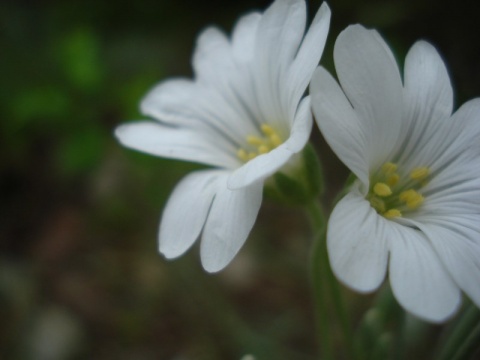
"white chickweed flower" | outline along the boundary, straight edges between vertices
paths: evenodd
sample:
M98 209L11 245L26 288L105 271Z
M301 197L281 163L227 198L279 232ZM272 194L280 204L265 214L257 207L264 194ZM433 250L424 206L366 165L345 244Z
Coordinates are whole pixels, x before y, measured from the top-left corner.
M308 140L313 122L309 97L304 97L304 93L322 54L329 28L330 10L326 4L322 5L306 33L306 5L304 0L277 0L263 13L251 13L239 19L230 39L216 27L206 28L198 38L193 60L195 79L173 79L162 82L145 97L141 105L142 112L156 120L126 124L118 127L114 133L123 145L144 152L163 157L190 161L211 165L214 169L195 172L186 176L177 186L169 199L163 214L159 234L159 249L168 258L175 258L184 253L201 234L201 258L204 268L210 272L219 271L229 263L244 243L256 219L261 203L264 180L273 174L289 161L293 155L301 151Z
M403 81L391 51L377 32L357 25L348 28L340 34L335 44L334 55L335 66L341 87L324 68L318 68L313 77L310 89L315 118L326 140L338 156L358 178L349 192L335 207L328 223L327 246L333 271L340 280L357 291L370 292L379 287L388 272L393 293L401 305L408 311L428 321L441 322L454 314L461 302L461 289L480 307L480 99L471 100L453 113L453 92L445 65L434 47L422 40L413 45L406 58Z

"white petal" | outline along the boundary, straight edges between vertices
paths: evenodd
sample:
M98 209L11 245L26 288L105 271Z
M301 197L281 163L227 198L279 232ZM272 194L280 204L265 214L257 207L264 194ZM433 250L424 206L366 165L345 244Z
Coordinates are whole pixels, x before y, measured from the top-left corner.
M258 27L255 48L255 68L254 66L255 89L263 119L275 119L283 121L288 119L290 105L289 100L284 98L287 81L287 69L293 60L305 31L306 17L306 6L304 0L276 0L264 13Z
M293 154L302 150L309 139L313 122L310 110L310 101L308 96L301 101L298 109L290 136L285 142L275 149L266 154L260 155L233 171L228 182L229 189L237 189L251 184L257 181L262 180L270 176L286 164Z
M255 130L250 115L237 94L231 94L235 87L237 93L246 96L244 91L245 79L230 72L223 72L217 69L222 81L218 86L213 88L198 84L186 79L175 79L164 81L153 87L141 102L141 110L143 114L150 116L160 121L175 125L182 125L202 129L213 129L221 137L244 141L243 133L247 131L251 133ZM222 82L231 81L232 86Z
M313 121L310 109L310 100L307 96L300 104L298 109L290 136L285 142L275 149L266 154L258 156L237 169L232 174L228 182L229 189L237 189L251 184L255 182L269 177L282 167L290 159L293 154L302 150L310 136Z
M307 95L299 104L297 113L295 115L294 121L292 127L290 131L290 137L286 140L285 145L287 149L294 153L296 153L302 150L309 139L311 133L313 122L312 115L310 107L310 99Z
M427 212L440 213L451 213L455 211L462 213L480 213L480 204L477 200L480 196L480 164L478 160L480 156L480 144L478 140L480 136L480 99L474 99L463 105L451 118L446 121L428 136L428 142L416 154L417 161L411 160L414 166L429 166L434 174L431 180L422 192L427 200L422 208Z
M327 3L323 3L312 22L304 38L296 56L291 66L289 73L290 81L287 83L292 84L289 95L290 103L290 109L295 109L301 97L305 91L309 83L313 73L319 62L323 52L327 37L330 23L331 13Z
M366 29L359 25L350 26L339 35L335 43L334 52L335 65L340 82L349 100L357 113L366 134L370 136L369 151L366 155L371 159L370 165L372 169L376 169L389 159L400 135L402 118L403 94L402 83L398 67L390 50L376 31Z
M235 27L233 32L232 39L233 53L235 58L241 62L246 62L252 60L254 54L254 50L255 40L257 33L258 25L261 18L261 13L251 13L240 18Z
M140 105L141 111L144 115L150 116L159 120L175 124L182 124L191 122L191 114L184 109L185 105L189 109L191 102L195 100L197 91L196 86L191 80L178 78L161 82L155 86L143 99Z
M346 195L335 207L329 220L327 234L327 247L332 270L339 279L348 286L360 292L367 292L375 290L381 283L385 277L388 257L387 238L390 234L388 221L376 213L365 199L355 190Z
M137 122L118 126L115 130L115 135L120 142L125 146L139 151L162 157L195 162L216 166L232 168L237 166L238 160L233 157L234 150L227 148L222 148L220 141L215 141L213 137L209 134L204 134L185 128L175 128L162 125L158 123L150 122Z
M439 217L426 221L418 222L418 225L430 240L433 247L451 276L459 287L480 307L480 226L477 213L469 216L457 216L453 214L449 216Z
M292 61L297 51L305 31L306 19L306 5L304 0L277 0L265 11L260 22L257 34L256 53L260 55L260 59L266 62L264 64L271 68L271 61L275 61L275 67L284 70Z
M183 178L175 188L168 201L165 207L160 225L159 238L159 250L166 258L174 258L183 254L195 241L198 237L203 227L214 196L218 186L219 177L225 173L218 171L198 171L190 174Z
M220 84L215 88L210 88L182 79L176 79L160 83L149 92L142 101L141 109L144 114L174 125L183 125L198 129L203 132L209 131L215 133L218 141L228 142L234 145L234 152L245 142L245 135L255 133L257 129L255 114L252 114L253 109L246 107L252 104L252 99L241 99L253 95L245 89L247 77L240 78L240 74L225 73L219 70L220 75L223 80L231 82L231 85Z
M360 180L364 184L368 186L369 167L368 146L369 136L364 133L365 130L349 102L338 84L328 72L320 66L315 72L312 79L310 87L310 93L313 111L317 123L325 139L340 159Z
M197 38L196 48L193 57L193 66L197 81L216 86L224 81L223 74L229 74L237 68L233 61L233 55L229 40L222 31L215 27L208 27Z
M427 238L419 231L402 225L398 225L393 228L397 234L390 239L390 257L389 276L393 293L401 305L408 311L419 317L429 321L438 322L444 321L451 316L458 310L461 301L460 292L438 257Z
M273 174L287 162L293 154L287 147L286 142L268 153L260 155L246 163L242 166L233 171L228 181L228 187L231 189L240 189L244 187L249 186L268 177Z
M251 230L255 221L261 204L262 198L263 183L259 182L247 187L237 190L232 191L227 188L226 177L223 177L217 190L203 233L201 243L201 258L203 266L207 272L216 272L221 270L227 266L243 245Z
M445 121L450 121L453 105L453 92L447 70L442 60L434 47L423 41L418 41L410 50L405 61L405 100L408 113L403 122L407 135L404 142L400 144L401 157L398 161L403 163L417 153L423 150L423 146L430 141L430 137L437 127L444 125Z
M458 126L461 130L457 141L461 144L464 144L464 149L468 151L469 149L479 152L480 143L477 141L480 134L480 98L475 98L465 103L453 114L451 122L455 124L463 124Z

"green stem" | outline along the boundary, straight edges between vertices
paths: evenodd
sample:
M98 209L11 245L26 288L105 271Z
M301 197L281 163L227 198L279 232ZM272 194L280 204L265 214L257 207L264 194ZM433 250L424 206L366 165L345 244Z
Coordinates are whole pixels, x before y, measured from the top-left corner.
M470 358L471 355L473 355L474 351L479 348L480 334L480 323L477 324L473 329L466 339L461 343L458 349L453 356L451 360L462 360Z
M468 349L469 340L475 333L475 331L479 332L480 313L479 309L477 309L475 305L471 304L469 308L464 311L464 312L455 324L452 330L439 353L437 360L449 360L456 356L456 358L462 358L457 355L461 350L464 351ZM477 332L477 342L479 335Z
M327 306L326 297L327 292L325 274L326 266L323 258L325 251L325 222L323 214L320 208L316 203L312 203L308 208L308 213L315 237L312 249L311 267L312 281L315 308L316 312L316 322L320 340L319 348L322 360L332 360L333 356L331 339L329 335L329 323L328 319L329 311Z
M353 336L339 284L331 270L327 253L326 244L326 220L323 209L318 203L313 202L308 205L308 212L312 227L315 231L315 242L313 246L312 263L312 277L315 301L318 313L317 325L320 333L322 359L332 359L332 340L329 336L328 315L329 313L326 300L326 295L329 290L332 296L336 314L339 318L344 339L344 344L348 354L348 359L356 359L353 342ZM326 283L330 287L326 289Z

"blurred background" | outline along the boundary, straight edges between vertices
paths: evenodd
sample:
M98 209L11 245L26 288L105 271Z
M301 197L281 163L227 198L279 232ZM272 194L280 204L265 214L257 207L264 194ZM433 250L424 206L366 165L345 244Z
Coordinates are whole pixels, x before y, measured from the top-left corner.
M179 260L167 261L157 253L157 232L161 211L177 180L199 165L159 159L120 147L112 135L115 126L126 121L142 119L137 107L141 98L157 81L174 76L192 76L190 60L197 32L214 23L229 33L236 19L243 13L268 6L271 1L165 0L107 1L95 0L1 0L0 7L0 359L206 359L240 359L246 354L255 354L257 359L316 359L317 348L309 271L311 233L302 210L265 202L248 242L226 271L209 276L201 269L197 245ZM442 3L428 0L331 0L332 25L322 63L332 70L332 48L337 34L352 22L378 29L392 46L401 64L409 47L420 37L436 45L448 64L459 104L480 94L479 6L473 0ZM330 201L347 176L347 171L327 148L316 129L311 137L327 171L326 201ZM431 358L433 344L440 339L446 327L415 323L415 334L423 333L421 346L412 335L407 353L420 359ZM356 328L376 295L357 295L344 289ZM309 1L310 17L317 11L321 1ZM331 323L332 336L338 336L338 325Z

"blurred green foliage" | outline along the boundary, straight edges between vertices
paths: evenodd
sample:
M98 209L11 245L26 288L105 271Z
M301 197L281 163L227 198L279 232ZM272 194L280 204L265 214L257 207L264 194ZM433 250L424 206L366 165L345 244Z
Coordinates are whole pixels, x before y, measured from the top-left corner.
M253 9L264 9L270 1L227 2L218 0L196 1L139 0L131 3L93 0L13 0L0 2L0 319L0 359L239 359L249 351L262 359L314 359L316 345L308 279L309 233L302 215L297 210L265 204L248 244L230 267L215 277L202 272L196 249L175 262L167 262L157 254L156 234L161 210L175 183L188 172L200 166L156 158L119 147L112 134L116 124L142 118L137 106L143 95L157 82L172 76L191 76L190 59L197 32L213 22L229 32L237 16ZM346 25L359 22L379 29L395 48L401 60L414 40L425 37L437 46L449 65L460 102L480 94L480 63L478 59L478 6L473 2L457 2L444 5L431 1L332 0L333 22L323 62L331 70L334 39ZM325 200L330 201L348 174L315 131L313 139L327 173ZM356 325L371 299L346 291ZM441 329L430 326L424 345L432 344ZM424 360L430 355L417 346L411 352ZM321 1L309 1L312 16ZM338 326L332 323L332 337L338 332Z

